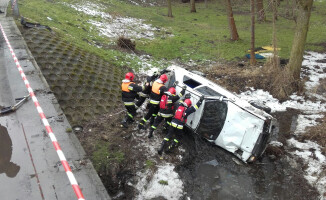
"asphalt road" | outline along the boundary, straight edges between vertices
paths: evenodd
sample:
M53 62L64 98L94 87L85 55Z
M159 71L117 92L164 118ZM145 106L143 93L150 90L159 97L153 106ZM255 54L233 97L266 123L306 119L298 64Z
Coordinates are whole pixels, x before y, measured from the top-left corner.
M53 200L57 199L62 200L77 199L77 198L56 152L32 100L30 99L15 112L5 115L0 115L0 200L36 200L40 199ZM47 118L75 176L85 198L94 200L101 199L110 199L104 187L90 161L85 157L85 153L74 133L67 133L66 129L70 127L69 123L60 108L55 97L51 92L33 57L27 47L12 17L5 17L5 12L8 1L0 0L0 22L23 69L30 84L34 91ZM15 99L27 95L28 92L21 77L1 32L0 33L0 108L15 104Z

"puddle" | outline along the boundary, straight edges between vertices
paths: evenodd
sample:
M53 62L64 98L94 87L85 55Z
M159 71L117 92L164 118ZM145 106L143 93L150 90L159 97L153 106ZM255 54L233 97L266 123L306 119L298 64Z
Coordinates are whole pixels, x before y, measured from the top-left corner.
M9 160L11 160L12 152L12 142L7 130L5 126L0 125L0 174L4 173L8 176L7 177L13 178L17 175L20 170L20 166L19 166L14 163Z

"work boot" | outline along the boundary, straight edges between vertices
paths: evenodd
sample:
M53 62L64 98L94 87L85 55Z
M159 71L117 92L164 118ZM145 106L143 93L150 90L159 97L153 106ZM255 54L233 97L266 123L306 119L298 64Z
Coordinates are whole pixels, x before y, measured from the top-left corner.
M128 126L127 122L129 117L125 117L121 122L121 127L126 128L128 128Z
M158 150L158 154L161 155L162 155L164 148L167 142L168 141L164 140L161 145L159 149Z
M138 124L138 129L141 129L139 130L144 129L145 129L144 125L141 123Z
M177 143L173 141L171 145L170 144L166 152L167 153L171 153L173 150L173 148L174 150L177 145Z
M127 122L130 124L132 124L134 121L135 120L130 117L128 117Z
M154 129L151 128L149 134L148 133L148 138L152 138L153 136Z

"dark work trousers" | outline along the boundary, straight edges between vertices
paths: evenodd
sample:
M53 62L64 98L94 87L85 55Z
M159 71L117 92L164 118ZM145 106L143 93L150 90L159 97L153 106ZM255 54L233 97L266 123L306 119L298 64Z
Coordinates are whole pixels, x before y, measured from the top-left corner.
M155 118L160 108L158 104L157 105L155 104L151 104L147 113L143 119L143 124L145 124L152 116L153 118L154 120ZM151 120L153 123L154 121L153 119L153 121Z
M137 107L140 107L148 97L146 97L140 96L138 100L135 104Z
M167 136L163 139L166 141L171 141L169 140L173 139L172 144L176 145L175 146L179 145L179 143L183 136L183 129L179 129L172 126L170 126L169 129Z
M156 129L163 120L165 120L164 129L167 129L171 123L170 123L172 119L172 117L163 117L159 114L155 119L155 120L152 126L151 125L151 129L156 130Z
M127 113L126 118L130 120L128 121L133 121L135 116L136 116L136 109L134 104L132 105L125 105L126 110L127 108Z

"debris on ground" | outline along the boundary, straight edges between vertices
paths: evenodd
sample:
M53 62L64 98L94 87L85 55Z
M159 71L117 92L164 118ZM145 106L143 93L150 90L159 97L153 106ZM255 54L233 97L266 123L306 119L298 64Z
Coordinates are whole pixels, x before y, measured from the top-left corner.
M124 36L120 36L118 39L117 44L119 47L130 50L135 50L136 43L133 41L131 41L131 39L123 37Z

